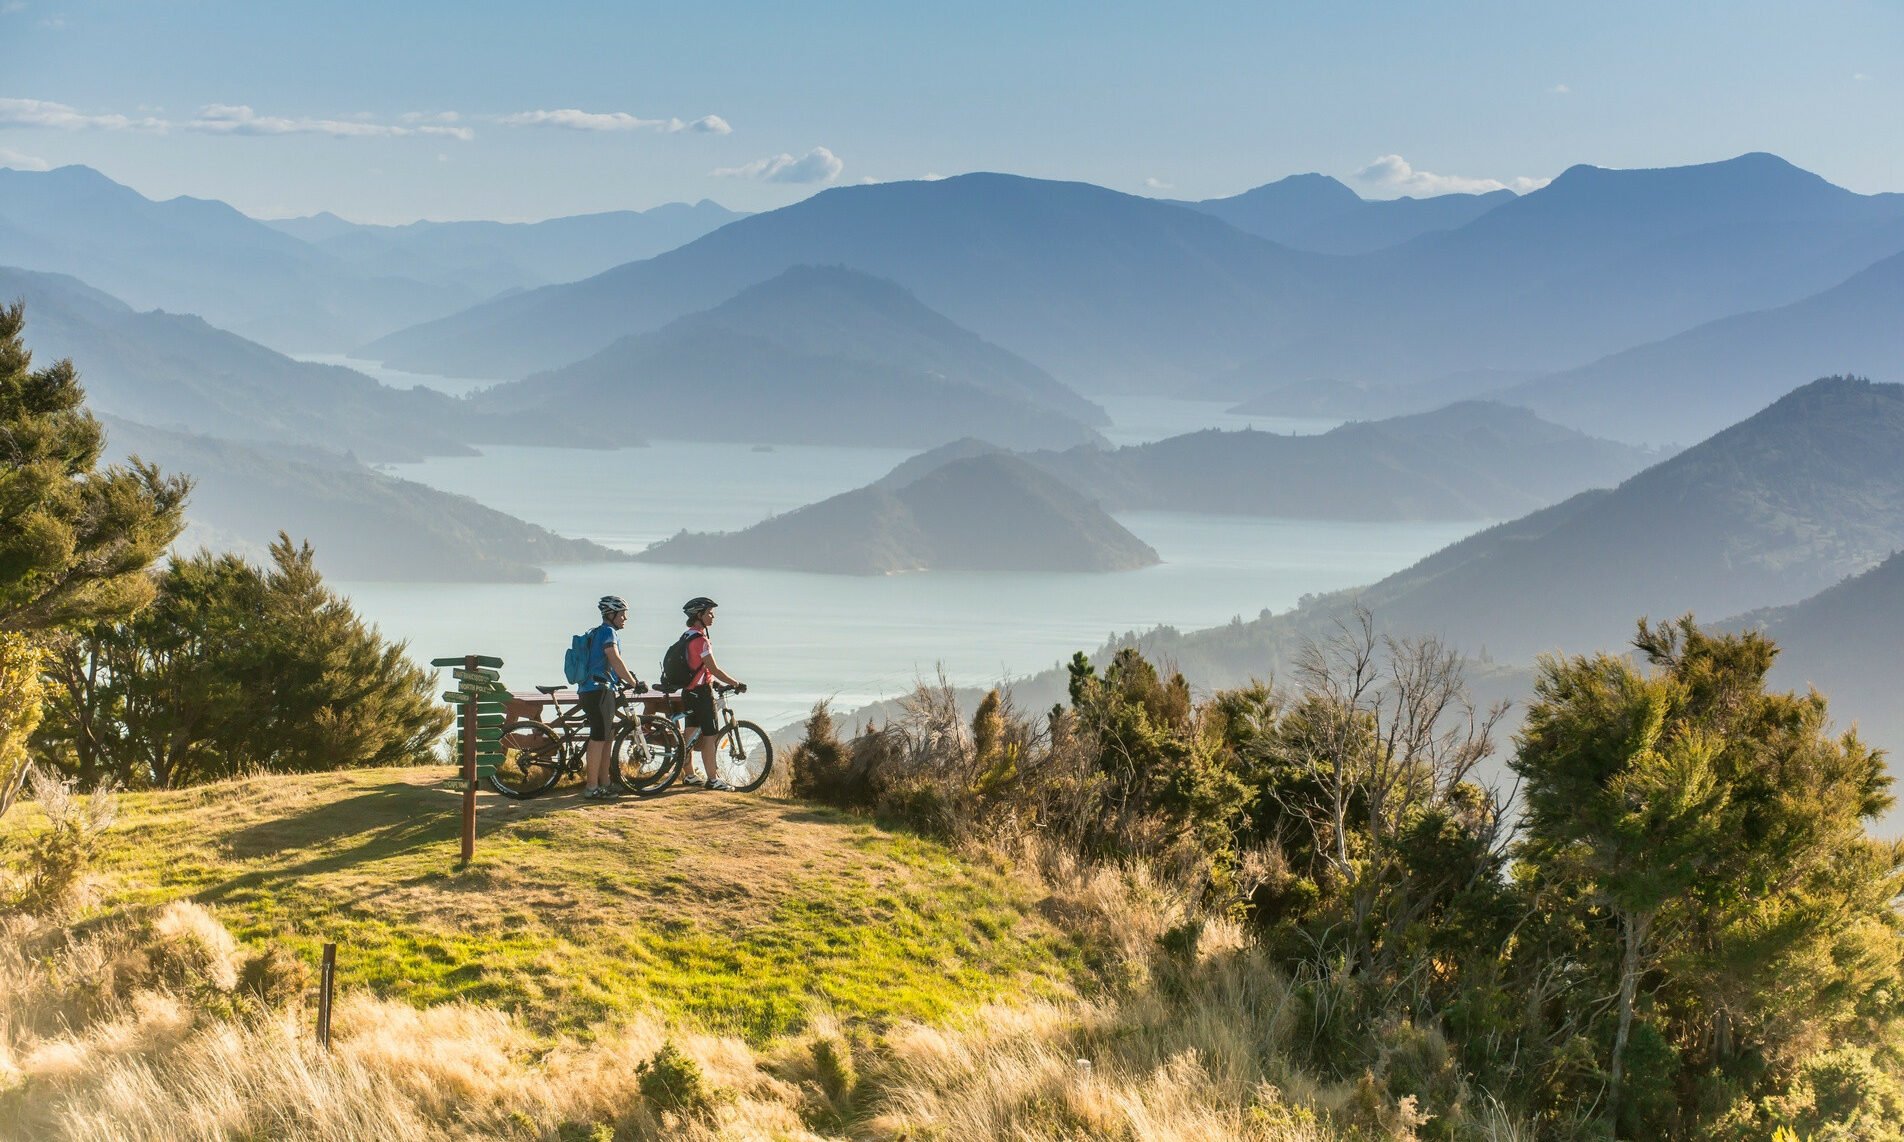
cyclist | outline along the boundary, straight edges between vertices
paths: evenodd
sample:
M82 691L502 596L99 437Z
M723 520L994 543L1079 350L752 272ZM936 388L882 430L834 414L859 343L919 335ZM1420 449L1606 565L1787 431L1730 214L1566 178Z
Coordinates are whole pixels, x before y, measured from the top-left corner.
M680 639L685 642L688 680L683 692L688 745L698 745L704 774L698 777L684 761L683 784L702 786L711 791L731 792L734 788L719 777L716 764L719 730L712 686L716 679L743 693L747 687L720 668L712 653L709 632L715 617L716 602L704 596L698 596L683 605L688 627Z
M627 604L618 596L606 595L597 600L602 623L586 634L588 654L583 680L577 687L580 704L588 721L589 735L585 750L585 799L610 801L618 796L610 783L609 744L618 687L622 684L638 688L637 679L621 657L619 633L628 620Z

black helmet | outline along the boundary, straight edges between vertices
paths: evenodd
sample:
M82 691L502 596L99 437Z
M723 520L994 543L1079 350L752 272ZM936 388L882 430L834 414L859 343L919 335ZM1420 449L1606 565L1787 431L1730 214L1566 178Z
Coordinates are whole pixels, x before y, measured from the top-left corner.
M625 612L628 608L623 599L614 595L605 595L598 600L598 609L605 616L617 612Z
M703 596L697 596L684 604L682 608L685 615L692 617L698 614L715 608L718 604L710 598Z

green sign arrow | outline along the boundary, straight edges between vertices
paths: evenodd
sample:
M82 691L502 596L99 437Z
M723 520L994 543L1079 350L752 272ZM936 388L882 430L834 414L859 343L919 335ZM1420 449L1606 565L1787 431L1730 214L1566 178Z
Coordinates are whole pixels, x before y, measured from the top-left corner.
M481 655L469 656L448 657L432 659L429 664L435 667L464 667L466 663L466 658L473 658L476 666L499 668L504 664L499 657Z

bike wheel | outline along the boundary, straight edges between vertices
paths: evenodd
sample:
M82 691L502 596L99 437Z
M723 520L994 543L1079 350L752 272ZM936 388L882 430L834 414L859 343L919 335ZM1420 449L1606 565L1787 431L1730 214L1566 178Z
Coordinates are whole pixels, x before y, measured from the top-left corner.
M773 749L768 735L757 725L748 721L738 721L727 727L723 733L716 754L717 774L740 792L750 792L758 789L770 776L773 760Z
M554 731L539 721L517 721L504 726L500 734L501 755L489 779L493 789L509 798L524 799L536 796L555 784L561 774L561 743Z
M685 751L678 731L670 719L648 714L622 729L615 739L611 753L611 770L614 781L630 791L643 796L653 795L667 789L678 777Z

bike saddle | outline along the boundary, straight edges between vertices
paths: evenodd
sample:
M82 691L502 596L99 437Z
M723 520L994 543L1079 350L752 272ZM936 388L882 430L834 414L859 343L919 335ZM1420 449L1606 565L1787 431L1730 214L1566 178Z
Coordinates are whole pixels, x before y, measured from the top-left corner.
M537 685L534 689L546 695L553 695L566 688L560 685Z

